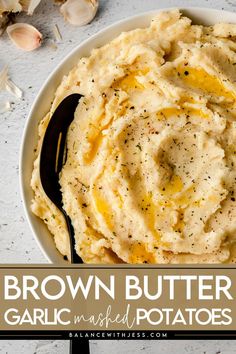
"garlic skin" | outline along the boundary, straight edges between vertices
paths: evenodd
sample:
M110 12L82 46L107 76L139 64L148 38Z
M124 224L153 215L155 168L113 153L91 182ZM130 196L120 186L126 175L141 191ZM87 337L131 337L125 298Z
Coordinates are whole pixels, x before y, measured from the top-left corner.
M58 42L58 43L62 41L62 36L60 32L59 28L57 24L56 23L53 27L53 32L56 42Z
M1 16L6 13L12 12L14 13L23 11L27 12L28 15L32 15L34 11L41 1L42 0L0 0L0 16Z
M0 91L7 91L9 92L18 98L22 98L23 94L22 90L17 86L14 83L9 77L8 68L6 65L0 72Z
M1 16L6 12L14 12L12 13L20 12L22 11L22 7L19 0L0 0L0 16Z
M11 108L11 103L8 101L2 101L4 102L0 102L0 113L4 113L10 110Z
M99 4L99 0L68 0L60 7L60 11L63 15L65 20L69 22L71 24L77 26L82 26L87 24L91 22L95 16L97 12Z
M6 12L1 15L0 16L0 36L4 33L7 27L12 21L13 17L14 19L14 14L7 12Z
M24 23L17 23L7 27L7 33L12 42L19 48L25 51L30 51L34 50L40 46L42 42L42 35L34 26Z
M41 1L42 0L20 0L20 3L22 6L23 11L27 12L28 15L32 15L34 12L34 11Z

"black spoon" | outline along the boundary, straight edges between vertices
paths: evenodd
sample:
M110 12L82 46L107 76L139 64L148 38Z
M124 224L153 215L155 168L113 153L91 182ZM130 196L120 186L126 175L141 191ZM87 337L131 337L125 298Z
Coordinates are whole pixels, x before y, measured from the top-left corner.
M66 142L66 137L69 126L74 118L74 113L82 95L78 94L72 94L63 99L62 102L57 107L50 120L44 136L40 156L40 177L42 186L47 196L57 207L64 215L67 225L70 241L71 263L79 264L83 263L82 259L78 256L75 250L75 239L73 226L69 217L63 208L61 188L59 182L59 175L65 162L66 154L65 148ZM76 341L70 341L70 353L73 354L77 353L89 354L90 353L88 340Z

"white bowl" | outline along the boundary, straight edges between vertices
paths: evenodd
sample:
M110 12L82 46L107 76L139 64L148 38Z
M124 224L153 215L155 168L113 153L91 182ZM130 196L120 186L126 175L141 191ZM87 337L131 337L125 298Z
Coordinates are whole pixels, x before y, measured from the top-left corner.
M153 16L158 12L170 9L159 9L153 11L134 16L118 22L104 29L83 42L72 51L55 69L46 81L35 99L25 126L23 136L20 157L20 181L21 191L25 212L32 231L39 246L46 257L50 262L61 263L65 263L62 256L57 250L54 243L53 238L43 221L42 221L31 212L30 206L33 195L30 185L34 156L33 148L36 143L38 135L38 123L49 110L56 88L60 84L62 77L70 71L76 64L80 57L89 55L92 49L99 47L110 41L124 31L128 31L137 28L142 28L148 26ZM179 9L192 19L194 23L206 25L212 25L218 22L227 22L236 23L235 13L205 8L200 8L191 7Z

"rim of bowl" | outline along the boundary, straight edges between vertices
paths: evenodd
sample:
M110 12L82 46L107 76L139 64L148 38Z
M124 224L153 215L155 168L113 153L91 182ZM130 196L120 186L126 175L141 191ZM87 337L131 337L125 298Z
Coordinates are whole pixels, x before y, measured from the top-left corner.
M44 92L51 82L58 74L61 75L60 81L65 73L60 74L60 72L66 64L76 53L76 52L89 45L89 43L99 38L110 30L123 25L127 25L130 21L145 19L143 18L153 16L163 11L168 11L178 9L187 15L188 15L188 11L191 12L190 17L194 21L194 17L197 18L197 22L201 21L200 17L202 16L204 12L212 13L213 16L213 23L217 22L214 18L221 18L222 13L227 17L235 16L235 12L203 7L196 7L187 6L183 7L169 7L152 10L146 12L142 12L118 21L105 27L80 43L65 56L57 65L49 75L45 81L34 99L23 128L23 133L21 138L19 162L19 170L20 194L26 218L31 231L42 253L49 262L53 263L55 257L49 254L50 252L46 250L41 239L36 230L35 223L44 222L33 214L30 208L29 201L27 195L27 188L31 188L29 180L26 187L24 172L24 165L27 165L24 157L24 153L27 147L27 138L30 128L30 123L33 119L34 112L42 97ZM53 241L56 252L58 252L58 259L61 257L60 263L68 263L63 260L63 257L57 249L54 240ZM120 33L125 32L130 30L122 30L121 28ZM67 73L72 69L74 65L70 65L70 69ZM83 56L78 56L77 61ZM37 221L32 219L37 217ZM57 88L58 84L56 84L55 89ZM140 28L139 24L136 28ZM114 35L113 39L118 35ZM31 165L33 171L33 164L32 166ZM41 120L43 118L42 114Z

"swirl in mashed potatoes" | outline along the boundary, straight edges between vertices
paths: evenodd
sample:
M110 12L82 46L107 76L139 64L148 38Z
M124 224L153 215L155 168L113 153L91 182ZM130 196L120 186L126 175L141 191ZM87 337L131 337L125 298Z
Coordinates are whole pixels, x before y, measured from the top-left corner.
M78 106L67 136L68 153L66 162L61 173L60 182L65 210L71 219L75 230L77 252L86 263L212 263L235 262L236 212L236 24L220 24L210 27L191 24L191 20L176 10L158 14L151 22L150 27L123 33L115 39L101 48L93 50L89 57L80 59L77 66L63 79L55 94L55 98L50 111L39 125L39 141L32 179L32 185L35 195L32 205L33 212L45 221L54 237L57 249L69 258L69 241L64 218L43 192L39 177L39 153L45 129L56 107L65 96L77 92L84 95Z

